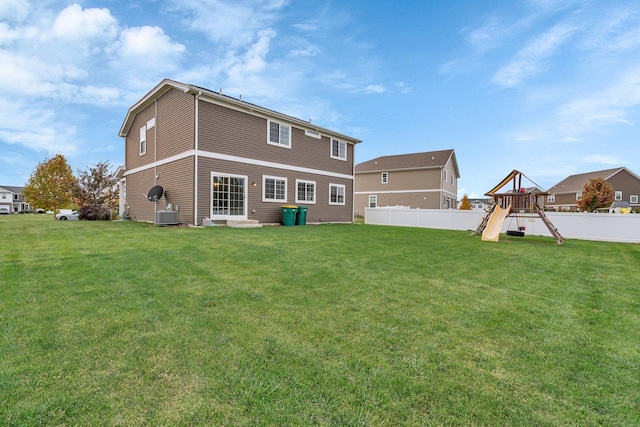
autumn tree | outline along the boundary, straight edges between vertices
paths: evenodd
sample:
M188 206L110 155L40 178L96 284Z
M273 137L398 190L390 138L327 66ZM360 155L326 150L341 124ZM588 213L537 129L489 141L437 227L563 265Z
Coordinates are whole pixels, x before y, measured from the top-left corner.
M30 177L23 191L24 198L32 206L52 211L69 206L73 201L72 194L76 185L76 181L71 168L63 155L59 154L50 159L46 159L38 165Z
M460 205L459 210L471 210L472 208L471 202L470 202L468 197L467 194L464 194Z
M582 192L582 196L578 203L578 209L582 211L592 212L600 208L609 207L614 199L614 191L611 185L602 178L599 177L594 179L590 179L585 185Z
M117 181L115 175L111 170L109 162L100 162L86 170L78 170L77 184L73 194L77 204L81 206L78 211L80 219L99 220L107 220L111 218L111 209L118 205L118 196Z
M115 173L111 171L111 167L108 161L106 162L100 162L86 170L77 170L77 184L73 193L76 203L82 206L104 206L112 208L118 206L118 191Z

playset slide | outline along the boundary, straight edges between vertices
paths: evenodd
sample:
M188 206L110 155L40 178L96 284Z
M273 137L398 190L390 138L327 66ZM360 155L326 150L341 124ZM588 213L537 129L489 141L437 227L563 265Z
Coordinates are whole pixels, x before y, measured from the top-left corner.
M510 211L511 207L510 205L505 209L501 208L500 206L496 206L494 211L491 215L488 222L486 228L482 232L482 236L481 241L487 241L498 242L500 232L502 229L504 221Z

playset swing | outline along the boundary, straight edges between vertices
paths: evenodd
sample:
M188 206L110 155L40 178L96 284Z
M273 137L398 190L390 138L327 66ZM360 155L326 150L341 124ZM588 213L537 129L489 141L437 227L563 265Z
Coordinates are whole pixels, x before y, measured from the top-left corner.
M521 172L513 170L507 177L485 195L493 197L494 204L485 214L473 234L482 234L482 240L497 242L506 217L511 217L506 234L510 236L524 237L526 230L526 222L533 223L538 216L547 227L560 246L565 240L553 225L542 209L539 200L549 193L539 190L538 186ZM537 186L528 190L521 186L523 176ZM513 190L504 193L497 192L513 180ZM511 227L515 218L516 228Z

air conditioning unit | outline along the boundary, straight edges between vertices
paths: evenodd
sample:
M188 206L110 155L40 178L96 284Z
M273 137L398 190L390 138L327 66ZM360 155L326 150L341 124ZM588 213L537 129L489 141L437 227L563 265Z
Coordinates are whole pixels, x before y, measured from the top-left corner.
M178 211L157 211L155 214L155 225L175 225L179 224Z

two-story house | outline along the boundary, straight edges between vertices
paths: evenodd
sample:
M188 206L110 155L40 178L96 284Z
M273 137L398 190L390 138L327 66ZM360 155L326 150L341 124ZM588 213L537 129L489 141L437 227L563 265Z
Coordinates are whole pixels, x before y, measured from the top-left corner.
M608 182L612 187L614 191L614 201L621 202L628 202L632 208L636 208L640 206L638 198L640 194L640 177L625 167L597 171L573 175L567 177L549 189L545 205L546 209L561 211L576 211L578 202L581 198L584 187L590 179L601 178Z
M24 187L8 186L0 186L0 213L2 214L26 212L30 210L29 204L25 202L24 198L22 194Z
M460 176L454 149L445 150L417 153L385 156L376 158L356 165L355 171L356 181L355 202L356 214L363 216L366 207L402 206L425 209L455 209L457 205L457 183Z
M204 218L220 223L230 220L255 220L261 223L278 223L282 220L281 205L296 204L307 206L307 222L353 222L354 160L354 147L360 140L248 102L200 87L165 79L129 109L119 133L124 138L125 164L119 170L121 194L121 211L133 220L153 221L158 209L178 211L179 223L200 224ZM163 187L163 196L156 204L146 198L150 189L157 186Z

